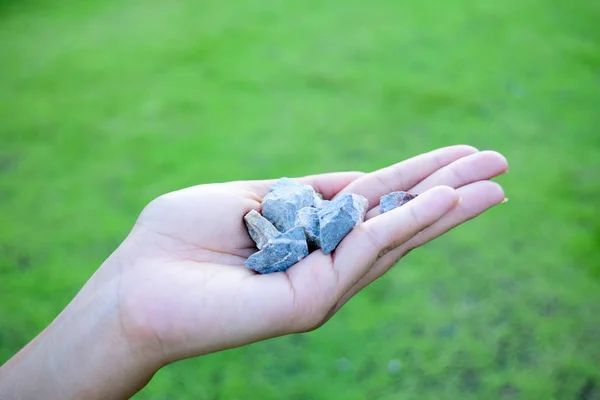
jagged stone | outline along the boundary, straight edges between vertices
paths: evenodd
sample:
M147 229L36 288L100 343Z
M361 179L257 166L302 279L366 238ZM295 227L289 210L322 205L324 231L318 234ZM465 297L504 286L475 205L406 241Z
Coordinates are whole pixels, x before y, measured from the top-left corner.
M396 208L400 207L416 197L418 195L413 195L403 191L396 191L383 196L380 199L380 212L383 213L390 211Z
M249 234L256 244L258 249L261 249L268 241L270 239L277 237L280 233L271 222L270 222L254 209L244 216L244 220Z
M317 208L321 208L330 201L326 200L324 200L323 197L324 196L320 193L315 191L314 194L313 199L314 197L314 203L313 207Z
M322 208L318 210L320 232L319 236L321 248L325 254L330 254L347 234L359 223L363 221L366 212L368 208L368 200L362 196L354 194L344 194L339 197L331 201Z
M266 218L281 232L286 232L294 226L297 211L305 207L312 207L322 202L317 193L311 186L302 184L288 178L282 178L273 184L269 192L264 198L262 204L262 214Z
M302 227L295 227L288 231L268 240L261 250L249 257L246 261L245 265L262 274L284 271L301 260L309 254L305 235Z
M311 207L306 207L301 209L297 212L296 217L295 225L303 228L307 239L308 246L310 251L320 248L320 244L319 233L320 233L319 224L318 209Z

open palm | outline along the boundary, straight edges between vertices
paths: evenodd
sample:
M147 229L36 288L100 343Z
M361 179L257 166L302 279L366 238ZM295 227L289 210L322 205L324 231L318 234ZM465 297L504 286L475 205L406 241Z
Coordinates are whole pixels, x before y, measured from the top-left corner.
M476 216L504 199L502 187L488 180L506 171L507 163L503 156L494 152L479 152L470 146L453 146L427 153L372 173L348 172L311 176L298 179L303 183L310 184L327 199L348 192L365 196L371 205L365 222L351 231L330 256L316 251L285 272L260 275L244 266L244 262L256 249L244 226L243 216L252 209L260 210L261 201L274 181L250 181L196 186L161 196L146 207L128 238L107 262L105 275L118 282L118 304L123 331L131 341L142 341L157 351L163 363L233 347L284 334L311 330L321 325L362 288L382 275L411 250L437 237L458 225ZM396 190L404 190L421 195L403 207L381 215L377 206L380 196Z

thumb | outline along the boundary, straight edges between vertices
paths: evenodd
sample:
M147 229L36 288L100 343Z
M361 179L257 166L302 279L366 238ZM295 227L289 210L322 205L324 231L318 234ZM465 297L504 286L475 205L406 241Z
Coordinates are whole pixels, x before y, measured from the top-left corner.
M314 252L308 257L288 270L286 273L295 292L296 310L308 315L298 315L297 321L306 321L310 325L320 325L341 297L366 274L377 259L388 251L400 246L422 230L433 224L451 210L459 200L457 192L452 188L445 186L437 186L427 191L401 207L375 217L357 226L348 234L331 255L326 255L319 251ZM300 330L315 328L314 326L302 327Z

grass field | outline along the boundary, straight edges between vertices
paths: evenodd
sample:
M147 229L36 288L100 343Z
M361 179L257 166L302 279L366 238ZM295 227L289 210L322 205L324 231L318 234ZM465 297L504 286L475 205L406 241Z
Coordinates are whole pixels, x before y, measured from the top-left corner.
M11 0L0 4L0 365L48 324L125 236L144 205L161 193L200 183L299 175L345 169L369 171L446 144L465 143L502 152L510 162L510 172L499 179L511 201L408 256L396 269L352 300L331 322L313 333L286 337L171 365L160 371L136 399L545 399L600 400L600 23L600 2L587 0L374 1L290 0L285 2L157 1Z

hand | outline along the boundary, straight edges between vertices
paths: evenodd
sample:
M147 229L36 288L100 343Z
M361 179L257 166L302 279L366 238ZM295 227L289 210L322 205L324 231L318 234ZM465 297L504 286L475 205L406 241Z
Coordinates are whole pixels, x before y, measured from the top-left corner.
M245 259L257 250L243 223L243 216L252 209L260 210L260 203L273 181L251 181L197 186L167 194L156 199L145 208L127 239L94 275L63 314L78 314L69 310L101 309L90 314L112 314L110 336L124 348L130 361L125 364L124 370L147 369L129 382L120 376L120 393L129 394L138 390L158 368L176 360L222 350L281 335L315 329L328 320L356 293L389 270L396 262L410 251L503 201L504 193L500 186L488 180L506 171L507 161L496 152L479 152L470 146L454 146L433 151L369 174L355 172L337 173L299 178L301 182L311 185L328 199L345 192L357 193L366 197L372 205L365 222L351 231L331 256L316 251L284 273L260 275L244 266ZM380 216L377 205L380 196L396 190L403 190L421 194L404 206ZM62 317L72 321L77 318Z

